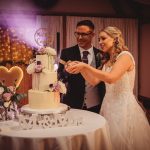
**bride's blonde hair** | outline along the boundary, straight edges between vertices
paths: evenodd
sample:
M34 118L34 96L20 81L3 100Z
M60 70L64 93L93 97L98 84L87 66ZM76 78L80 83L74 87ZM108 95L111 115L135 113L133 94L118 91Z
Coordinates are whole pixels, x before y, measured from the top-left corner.
M114 55L111 61L113 64L116 60L117 55L121 54L120 53L120 52L129 50L128 49L128 48L125 44L122 34L122 33L117 27L109 26L105 28L100 31L100 32L104 32L108 34L108 35L114 39Z

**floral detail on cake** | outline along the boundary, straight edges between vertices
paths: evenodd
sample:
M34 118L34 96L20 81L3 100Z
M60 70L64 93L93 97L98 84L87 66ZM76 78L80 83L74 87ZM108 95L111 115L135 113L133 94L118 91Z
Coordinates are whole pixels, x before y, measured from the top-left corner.
M19 112L18 106L17 105L20 101L21 99L26 97L26 94L19 94L16 92L17 90L15 83L13 86L8 86L8 88L5 84L4 85L5 81L2 82L0 82L0 120L8 120L18 118Z
M54 92L59 92L63 94L66 94L66 90L67 92L65 84L63 82L59 81L56 82L52 84L49 84L49 90L47 91Z
M47 54L48 55L56 56L56 52L55 49L54 49L50 47L47 47L43 48L43 47L39 49L36 54L39 55Z
M27 70L26 68L28 74L33 74L35 72L35 68L36 62L32 62L29 66L28 64Z
M44 68L44 67L41 63L41 61L37 61L36 65L35 66L35 73L41 73Z
M52 72L54 69L53 67L54 63L54 57L56 56L56 52L55 49L54 49L50 47L46 47L44 48L40 48L40 49L36 51L36 55L47 55L50 62L51 60L52 64L48 66L47 70L48 69L50 69ZM27 72L28 74L39 73L43 72L43 69L45 69L45 65L44 67L41 61L36 61L35 57L34 59L32 59L31 58L30 63L27 68Z
M42 65L40 61L36 61L38 62L31 63L27 68L27 73L30 74L37 73L41 73L45 67Z

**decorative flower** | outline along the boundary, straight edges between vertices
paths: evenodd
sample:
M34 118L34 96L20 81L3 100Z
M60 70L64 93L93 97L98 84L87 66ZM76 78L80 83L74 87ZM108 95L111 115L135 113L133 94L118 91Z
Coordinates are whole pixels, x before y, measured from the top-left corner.
M56 50L50 47L46 47L45 50L45 52L49 55L56 56Z
M31 65L28 65L27 69L27 73L29 74L33 74L35 71L35 67L36 65L34 61L33 63L29 64Z
M3 96L4 101L10 101L11 97L12 97L12 93L4 93Z
M42 64L41 63L39 64L36 62L34 62L30 64L27 68L27 73L29 74L38 73L42 72L42 71L44 68Z
M101 52L97 53L96 58L97 61L96 61L97 62L97 66L99 66L98 68L101 68L102 69L103 65L109 60L109 54L108 53L105 53L101 51ZM100 65L100 66L99 65Z
M2 84L0 81L0 120L3 120L12 119L18 116L18 114L17 103L20 102L21 99L26 97L26 94L20 94L16 93L16 89L15 85L17 84L14 84L14 86L8 86L8 88L5 84L4 86L4 81Z
M65 84L63 82L59 81L58 81L54 83L49 85L49 91L52 92L59 92L63 94L66 94L66 90L67 92Z
M36 65L35 66L35 73L39 73L42 72L43 67L42 64L38 64Z
M45 54L46 54L45 49L43 47L39 49L38 48L37 53L38 55Z
M2 87L0 87L0 95L4 92L4 88Z
M40 48L37 52L38 55L46 54L54 56L56 56L56 50L50 47L48 47L42 48L44 47Z
M8 88L14 95L16 92L16 88L13 86L9 86Z
M59 81L58 82L59 86L60 84L60 93L66 94L67 90L65 84L63 82Z
M101 62L101 58L100 53L97 53L96 56L96 62L99 66Z
M4 101L3 105L6 109L10 107L11 101Z

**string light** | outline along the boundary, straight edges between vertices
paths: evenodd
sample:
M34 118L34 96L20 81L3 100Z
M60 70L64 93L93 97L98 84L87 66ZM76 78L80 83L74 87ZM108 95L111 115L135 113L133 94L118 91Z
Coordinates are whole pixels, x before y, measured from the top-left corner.
M1 27L0 28L0 63L8 61L11 61L15 63L19 63L28 64L30 60L33 56L32 50L33 52L33 50L31 46L27 45L28 44L24 42L26 41L21 40L17 37L17 33L16 33L15 29L12 28L4 29Z

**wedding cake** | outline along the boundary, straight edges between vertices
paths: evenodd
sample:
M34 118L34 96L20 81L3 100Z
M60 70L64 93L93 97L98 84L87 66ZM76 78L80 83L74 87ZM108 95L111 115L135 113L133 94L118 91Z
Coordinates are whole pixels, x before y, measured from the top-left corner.
M57 72L54 67L54 59L56 55L56 51L52 48L48 47L45 48L42 48L37 52L35 60L27 67L27 72L30 74L32 74L32 90L31 88L28 92L28 103L29 101L28 107L31 109L41 110L48 109L59 109L60 105L60 93L66 94L66 88L64 84L60 81L58 81L57 76Z

